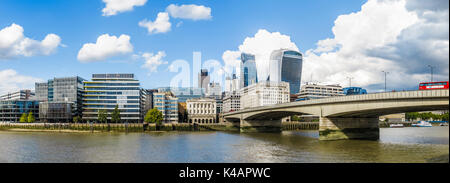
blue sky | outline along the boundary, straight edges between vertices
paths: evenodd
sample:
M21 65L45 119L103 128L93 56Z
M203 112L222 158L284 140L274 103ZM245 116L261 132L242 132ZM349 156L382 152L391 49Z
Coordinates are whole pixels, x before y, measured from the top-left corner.
M135 6L131 11L121 12L111 16L102 16L102 10L106 4L100 0L1 0L0 5L0 30L9 26L14 23L23 27L25 37L40 41L44 39L46 35L52 33L58 35L61 39L61 43L52 54L46 55L38 54L31 56L25 56L21 55L0 59L0 71L10 69L16 71L18 75L45 80L55 77L73 76L78 75L86 79L90 79L92 73L135 73L144 88L152 88L168 86L170 80L176 73L167 72L168 67L173 60L182 59L192 63L192 52L197 51L202 52L202 60L215 59L223 62L222 56L226 50L238 50L238 46L242 44L245 38L254 36L261 28L271 32L279 32L284 35L288 35L298 48L303 53L317 48L318 41L335 37L332 30L339 15L349 14L360 11L366 1L352 0L334 1L318 0L310 1L288 0L244 0L209 1L205 0L187 1L177 1L149 0L142 6ZM147 19L151 21L155 20L159 12L164 12L170 4L181 5L187 4L202 5L211 9L211 19L205 20L194 20L170 17L171 31L157 34L149 34L147 29L138 25L140 21ZM107 58L100 61L82 63L76 56L84 44L96 42L97 38L104 34L108 34L112 36L128 35L133 48L132 52ZM139 55L143 53L156 53L163 50L166 56L162 59L170 64L161 64L155 73L141 67L146 61L142 58L134 59L132 55ZM377 87L382 85L378 81L361 85ZM23 81L17 81L23 84L17 86L31 86ZM425 70L420 72L426 74Z

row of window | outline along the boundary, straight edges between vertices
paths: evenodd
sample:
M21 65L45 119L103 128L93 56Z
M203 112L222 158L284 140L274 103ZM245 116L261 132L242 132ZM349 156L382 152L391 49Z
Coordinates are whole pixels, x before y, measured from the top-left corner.
M140 86L140 84L138 83L85 83L85 86Z
M86 105L83 107L92 108L114 108L117 106L115 105ZM123 105L124 108L139 108L139 105Z

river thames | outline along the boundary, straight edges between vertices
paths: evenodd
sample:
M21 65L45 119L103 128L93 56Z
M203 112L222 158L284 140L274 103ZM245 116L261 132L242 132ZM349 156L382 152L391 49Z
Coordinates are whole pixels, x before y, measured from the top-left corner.
M441 156L449 156L449 127L432 127L428 128L380 128L380 140L376 141L354 140L330 141L318 141L318 131L285 131L281 133L246 133L214 132L162 132L140 133L64 133L32 132L18 132L0 131L0 162L110 162L127 162L188 163L192 162L223 163L246 162L267 163L300 162L312 163L357 162L404 163L413 162L425 162L429 159Z

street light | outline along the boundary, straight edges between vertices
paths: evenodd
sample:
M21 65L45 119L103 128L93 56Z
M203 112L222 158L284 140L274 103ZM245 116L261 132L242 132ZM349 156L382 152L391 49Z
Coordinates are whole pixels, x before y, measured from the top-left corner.
M431 73L431 82L433 82L433 72L434 66L430 65L427 66L430 67Z
M349 87L353 86L352 85L351 81L353 81L351 80L355 78L352 77L347 77L348 80L349 78Z
M385 92L387 92L387 86L386 88L387 78L387 74L389 74L389 72L385 71L381 71L384 73L385 79Z

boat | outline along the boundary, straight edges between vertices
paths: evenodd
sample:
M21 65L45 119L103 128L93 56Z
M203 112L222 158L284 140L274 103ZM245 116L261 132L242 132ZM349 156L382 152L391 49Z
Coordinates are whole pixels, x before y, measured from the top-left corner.
M420 121L416 124L413 124L410 126L415 127L432 127L432 124L428 122L424 121Z
M390 128L402 128L405 126L402 124L390 124Z
M449 126L449 124L447 123L441 123L440 126Z

